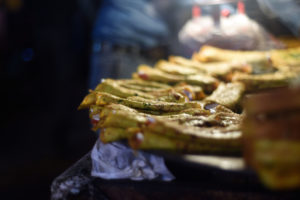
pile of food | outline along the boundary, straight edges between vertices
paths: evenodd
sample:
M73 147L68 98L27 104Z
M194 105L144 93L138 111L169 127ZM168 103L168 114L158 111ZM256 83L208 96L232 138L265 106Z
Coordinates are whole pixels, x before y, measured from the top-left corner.
M93 90L86 96L79 107L80 109L88 108L90 112L90 117L93 124L93 130L101 130L100 138L103 143L125 140L132 149L155 150L198 154L229 155L233 156L242 155L244 148L252 166L258 170L265 170L269 157L267 152L263 162L254 156L253 152L257 152L256 144L252 138L262 138L251 132L259 130L260 124L253 127L253 123L260 115L251 118L246 114L252 112L253 103L245 111L241 102L244 96L255 96L254 93L276 88L282 88L299 82L300 72L300 47L282 50L262 51L239 51L225 50L205 45L201 50L193 55L191 59L171 55L168 60L159 60L154 67L143 65L139 66L136 73L132 74L132 79L123 79L119 80L105 79ZM268 180L264 181L271 187L283 188L287 185L272 184L270 180L280 179L277 172L274 174L263 171L259 175ZM300 185L300 181L295 181L288 186ZM264 104L272 104L270 97ZM249 145L245 145L249 137ZM294 161L298 163L298 157Z
M188 153L227 155L239 155L242 151L242 141L241 122L243 118L241 100L247 94L270 88L283 87L298 79L300 72L300 48L268 51L237 51L225 50L205 45L199 52L195 53L191 59L171 55L168 60L160 60L154 67L143 65L139 66L136 73L132 74L132 79L123 79L119 80L105 79L85 97L79 108L89 108L94 130L101 130L100 138L102 142L107 143L122 140L127 140L130 147L134 149L161 150Z

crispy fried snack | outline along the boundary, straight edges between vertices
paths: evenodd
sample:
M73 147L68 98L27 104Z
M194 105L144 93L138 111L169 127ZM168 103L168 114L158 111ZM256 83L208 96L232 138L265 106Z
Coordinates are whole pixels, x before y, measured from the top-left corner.
M123 86L124 84L123 82L117 81L110 79L107 79L103 80L101 84L100 84L96 87L95 91L100 92L108 93L119 97L124 98L135 96L141 97L146 99L150 99L169 102L185 102L187 101L187 97L185 93L181 91L181 93L180 93L175 90L177 88L171 89L173 88L167 89L157 89L150 92L146 92L140 91L136 89L130 89ZM178 88L179 91L182 88ZM162 92L157 92L160 91Z
M96 96L94 92L93 93L91 89L90 92L90 93L84 97L83 101L81 103L78 108L79 110L82 109L88 108L96 104Z
M297 48L293 48L281 50L272 50L271 53L271 59L274 65L277 66L284 66L299 67L300 65L300 47L295 47Z
M231 126L219 128L216 127L212 128L205 128L193 127L186 125L180 124L177 122L166 120L160 120L156 119L147 126L142 126L139 132L138 132L130 138L129 143L132 148L147 149L164 150L185 152L194 153L216 153L220 154L235 153L240 153L241 145L241 133L239 130L238 126ZM154 142L158 139L157 143Z
M97 105L106 105L112 103L121 104L132 108L139 109L157 111L175 112L190 108L199 108L201 107L200 103L196 102L178 103L169 102L157 101L146 99L140 97L136 97L122 98L106 93L98 92L93 92L96 97L96 102L93 102Z
M185 124L193 126L202 127L207 127L218 126L225 127L231 125L238 125L242 119L240 115L227 110L215 112L212 112L205 110L194 115L182 111L179 113L168 113L168 115L157 115L159 116L139 112L133 109L124 106L117 108L116 104L112 104L101 111L100 116L100 121L98 125L98 128L114 126L115 127L124 128L137 127L140 125L142 125L148 121L152 121L156 119L175 121L179 122L181 124Z
M240 146L241 133L238 126L232 126L216 128L206 127L208 128L200 127L188 126L174 121L155 119L155 121L146 126L141 130L147 130L170 137L172 137L187 141L192 141L202 143L207 143L212 142L219 145L226 147L235 146Z
M177 65L176 63L172 63L164 60L162 60L158 62L157 63L154 67L164 72L169 74L180 75L186 76L187 75L192 75L201 73L205 73L204 71L197 68L193 68L191 67L189 68L182 65Z
M237 127L233 126L235 124L239 124L239 119L238 114L224 112L222 117L219 113L212 113L207 116L192 116L184 113L172 115L160 116L153 116L135 111L136 110L115 104L111 104L109 108L104 108L101 113L101 119L97 126L103 130L100 135L100 139L104 142L110 142L119 140L129 138L129 142L133 148L148 149L154 149L159 150L163 149L171 151L187 152L192 153L216 153L221 154L234 153L238 153L237 147L238 135L239 135ZM132 134L132 129L135 128L146 134L145 139L141 142L136 140L139 136ZM204 127L212 125L228 128L206 128ZM157 141L155 140L161 137L161 140ZM193 125L197 127L190 129ZM221 142L216 147L216 143ZM205 128L201 128L197 128L200 126ZM219 140L225 140L222 142Z
M220 49L215 47L205 46L201 48L198 54L194 54L193 59L194 60L202 62L221 62L219 63L225 62L225 64L233 66L234 71L240 71L244 73L250 71L254 74L271 73L277 71L277 69L272 61L271 52L267 51L237 51ZM245 67L249 69L244 71L235 69L245 69Z
M193 56L193 60L204 62L237 61L241 61L246 62L249 64L262 67L263 66L270 66L270 64L277 67L284 66L300 66L300 47L296 47L287 49L279 49L268 51L240 51L226 50L210 46L203 46L200 51ZM267 72L266 69L262 72ZM262 73L261 71L257 73Z
M291 84L291 82L299 78L299 74L291 71L279 71L274 73L264 74L253 75L237 73L233 76L232 80L236 82L243 82L246 88L246 92L253 92L265 89L275 88L287 86Z
M162 89L169 89L172 87L166 84L156 82L140 80L134 79L136 80L128 79L122 79L120 80L112 80L115 82L119 85L125 88L131 89L133 90L148 93L146 92L151 92Z
M127 132L126 129L118 128L103 128L105 129L101 129L100 140L104 143L108 143L124 139L127 139L129 137Z
M237 82L235 83L220 84L216 90L211 94L213 95L208 96L205 100L209 102L215 102L222 105L227 107L235 111L240 102L242 98L243 94L245 90L245 86L241 83Z
M147 93L132 89L131 89L124 87L123 86L122 82L117 81L110 79L105 79L103 82L96 87L95 91L107 93L123 98L126 98L132 96L138 96L149 99L153 99L155 98L151 95L147 94Z
M167 137L150 131L146 130L143 132L138 132L129 138L129 144L133 149L154 150L162 150L166 151L183 153L204 154L233 155L240 154L239 150L234 148L224 148L217 145L207 143L203 144L203 143L199 144L196 142L190 142L184 141L180 139Z
M176 56L170 56L169 59L170 62L182 67L187 68L198 69L196 70L206 74L207 74L225 81L230 81L233 73L234 72L236 71L246 73L252 73L253 70L249 63L245 62L246 61L240 62L235 61L231 62L225 61L220 62L204 63L193 60L190 60L182 57Z
M203 46L198 53L195 53L192 59L192 60L196 60L202 62L211 62L230 61L228 62L237 61L244 61L242 62L250 61L254 61L258 62L259 61L263 63L269 63L270 53L266 51L238 51L221 49L216 47L208 46Z
M111 104L106 106L102 109L100 113L94 113L99 119L95 125L93 130L102 129L108 130L104 137L103 141L115 141L119 140L124 139L125 135L125 131L129 129L143 127L149 124L159 120L166 121L164 120L170 121L177 122L182 125L190 126L203 127L226 127L240 124L241 118L239 114L236 114L231 111L227 109L222 108L222 106L219 106L215 109L219 112L211 112L202 108L194 109L195 110L199 110L199 112L190 113L184 110L178 113L166 113L166 115L160 115L158 116L140 112L134 109L118 104ZM112 133L113 128L122 129L122 131L118 130L116 134ZM107 134L113 134L111 137Z
M217 86L219 82L218 80L208 75L204 74L200 74L200 73L192 75L179 75L169 74L154 68L144 65L142 65L138 67L138 72L133 74L133 79L138 79L154 81L170 84L174 84L182 82L186 82L188 84L200 86L206 91L209 92L213 91Z
M181 94L188 98L190 101L193 100L201 100L206 96L203 90L200 86L194 86L188 85L184 83L181 83L169 89L159 89L148 93L150 94L157 97L162 96L166 96L171 94L172 93L176 92Z
M275 189L291 189L300 188L300 117L300 87L296 87L292 88L284 88L258 94L254 94L250 96L245 100L244 105L247 114L243 121L242 128L244 141L243 150L245 160L249 166L256 170L263 183L270 188Z
M270 188L277 189L283 189L300 188L300 175L299 171L300 165L300 159L299 155L300 151L300 141L277 140L277 141L265 139L257 142L255 146L255 152L253 156L256 161L257 167L256 169L264 184Z

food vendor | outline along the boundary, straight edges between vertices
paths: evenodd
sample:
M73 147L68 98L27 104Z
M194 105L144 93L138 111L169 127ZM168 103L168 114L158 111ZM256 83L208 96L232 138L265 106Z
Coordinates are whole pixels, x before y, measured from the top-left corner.
M105 78L109 77L114 78L120 77L129 78L131 73L135 70L136 66L141 63L149 63L150 58L157 56L152 52L162 49L156 47L163 46L169 33L166 25L156 11L153 2L148 0L141 0L137 1L133 0L105 0L100 9L96 21L92 37L93 37L93 44L90 75L90 87L93 88L99 83L100 78Z
M102 78L129 78L131 74L139 64L143 63L152 65L156 60L167 57L167 53L179 55L190 56L191 52L183 47L189 46L189 41L195 46L194 40L179 41L178 38L178 33L185 23L191 18L193 5L204 3L207 1L194 1L190 0L186 1L170 0L159 1L157 0L104 0L98 12L92 35L93 42L89 80L89 88L94 88ZM254 21L248 24L252 24L256 21L261 24L263 31L248 30L245 32L254 32L250 36L260 41L272 41L273 38L264 33L264 26L275 34L286 34L290 32L297 36L300 24L298 19L300 15L299 2L295 0L281 1L258 0L254 2L245 1L246 13ZM233 49L241 48L247 50L256 49L265 50L269 49L261 49L260 46L267 46L265 42L256 46L257 41L255 41L248 45L243 42L234 42L237 44ZM225 9L232 14L239 13L231 6L235 4L221 4L221 11ZM232 27L235 27L237 34L233 35L233 39L237 37L241 31L235 23L231 23ZM209 6L201 6L203 16L209 13ZM216 42L220 45L220 36L215 39L211 39L213 44ZM281 48L278 44L272 44L270 48ZM226 45L229 41L228 37L222 37ZM192 48L193 52L201 47L198 43L195 48ZM265 35L263 40L259 39L261 35ZM240 36L241 40L245 41L244 37ZM237 6L237 10L242 9ZM287 28L283 27L282 22ZM251 36L257 35L257 31L259 36ZM195 25L202 25L196 23Z

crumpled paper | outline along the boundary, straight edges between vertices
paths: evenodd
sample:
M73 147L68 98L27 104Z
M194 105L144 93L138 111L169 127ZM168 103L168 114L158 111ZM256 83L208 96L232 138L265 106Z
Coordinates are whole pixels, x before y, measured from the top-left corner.
M103 144L99 139L94 146L91 153L92 164L92 168L91 175L95 177L99 177L105 179L120 179L143 180L154 180L170 181L176 178L172 174L167 168L162 157L147 153L133 150L124 144L117 142L107 144Z

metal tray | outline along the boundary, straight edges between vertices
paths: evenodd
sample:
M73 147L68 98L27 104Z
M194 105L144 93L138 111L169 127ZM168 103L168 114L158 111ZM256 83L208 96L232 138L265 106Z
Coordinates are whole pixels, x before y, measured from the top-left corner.
M188 154L173 153L169 152L161 151L148 151L146 152L150 153L164 157L165 161L167 162L171 162L175 164L175 163L179 165L187 165L188 167L199 168L209 168L221 170L225 171L238 172L245 172L250 170L251 169L247 168L244 160L243 157L239 156L228 156L210 155Z

